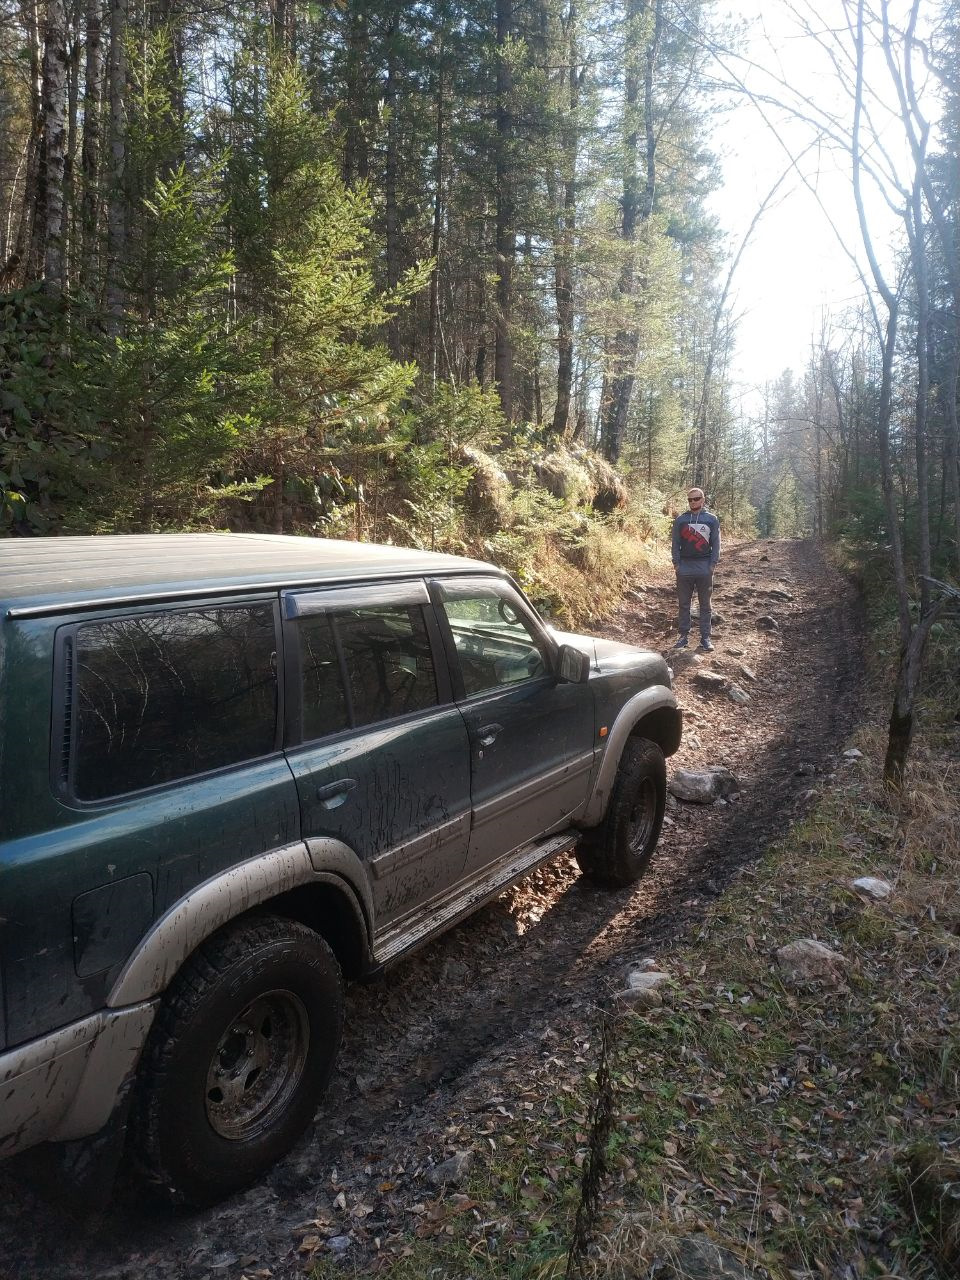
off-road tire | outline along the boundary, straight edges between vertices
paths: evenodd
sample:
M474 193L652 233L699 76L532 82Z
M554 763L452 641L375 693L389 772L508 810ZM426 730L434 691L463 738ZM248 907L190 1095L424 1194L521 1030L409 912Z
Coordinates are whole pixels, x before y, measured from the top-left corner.
M624 748L605 817L598 827L585 831L576 851L577 860L582 872L591 879L608 887L622 887L632 884L645 873L656 847L663 820L666 798L666 768L662 750L652 741L639 737L631 737Z
M342 981L338 963L324 938L297 922L269 915L236 921L202 944L183 966L162 1001L141 1062L129 1131L135 1156L151 1182L167 1199L200 1207L211 1204L251 1184L291 1148L312 1119L330 1077L341 1038L343 1015ZM214 1077L229 1076L227 1102Z

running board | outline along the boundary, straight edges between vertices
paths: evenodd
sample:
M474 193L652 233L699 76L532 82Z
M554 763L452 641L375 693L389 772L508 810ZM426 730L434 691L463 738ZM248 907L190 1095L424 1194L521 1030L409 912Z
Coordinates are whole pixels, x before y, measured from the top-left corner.
M574 849L580 836L579 830L568 830L563 833L521 848L504 863L498 864L494 870L484 869L459 886L455 895L442 901L435 909L428 904L416 913L417 918L411 923L408 919L383 931L374 938L374 961L377 966L384 966L403 953L420 945L470 914L484 902L522 878L535 867L565 851Z

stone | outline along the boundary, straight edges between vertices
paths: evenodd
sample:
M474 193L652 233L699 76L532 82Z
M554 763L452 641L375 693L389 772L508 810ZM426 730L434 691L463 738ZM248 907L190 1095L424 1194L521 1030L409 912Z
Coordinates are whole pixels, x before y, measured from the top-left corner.
M751 701L751 695L745 690L737 684L732 684L728 690L728 698L737 705L745 705Z
M759 629L772 632L776 632L780 630L780 626L776 619L769 615L764 615L757 618L757 625Z
M847 962L844 956L815 939L799 939L778 949L775 954L776 960L789 981L802 983L821 981L834 982L841 978Z
M474 1159L474 1152L468 1149L455 1152L453 1156L430 1169L426 1175L429 1182L435 1186L456 1185L464 1179L471 1169Z
M735 794L739 789L739 783L733 774L723 766L710 766L701 770L677 770L669 780L669 791L679 799L696 803L710 804L721 797Z
M693 682L699 687L710 692L720 692L727 688L729 682L722 674L708 670L703 670L696 673L693 678Z
M632 969L627 972L627 987L615 996L618 1005L637 1008L652 1008L662 1006L663 996L659 988L670 980L669 975L658 971L643 971Z
M669 650L669 661L675 670L683 669L690 666L697 666L700 662L699 657L691 648L680 650Z
M348 1235L338 1235L329 1238L326 1243L328 1248L335 1253L342 1253L352 1245L352 1238Z
M628 988L632 990L650 990L660 986L665 982L669 981L669 975L661 970L655 969L651 970L645 969L632 968L627 971L626 979Z
M888 898L893 890L892 885L884 879L869 876L865 876L854 880L851 887L875 900L882 900Z
M851 761L858 760L863 758L863 754L859 749L854 748L843 751L842 756L845 761Z
M789 602L793 601L794 597L791 592L783 588L771 588L767 593L770 598L778 601Z
M741 1261L729 1250L718 1244L705 1234L697 1233L684 1237L674 1238L664 1243L658 1248L653 1270L660 1280L754 1280L755 1271Z
M757 676L755 672L748 666L744 663L740 663L738 666L739 673L750 682L756 682Z

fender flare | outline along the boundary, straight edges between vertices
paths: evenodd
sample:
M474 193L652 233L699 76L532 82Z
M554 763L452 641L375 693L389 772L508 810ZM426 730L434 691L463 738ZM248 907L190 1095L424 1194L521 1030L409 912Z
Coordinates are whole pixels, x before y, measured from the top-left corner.
M170 907L141 940L114 983L106 1001L107 1008L122 1008L149 1000L165 991L187 957L216 930L255 907L303 885L335 882L352 901L359 921L364 928L369 952L372 901L364 867L353 850L338 840L322 839L294 843L250 859L224 870L197 886Z
M628 739L640 721L653 712L667 710L675 712L679 718L680 714L674 693L666 685L653 685L643 690L627 701L619 712L606 740L606 746L592 790L585 807L577 822L577 826L590 827L598 825L603 819L623 752Z

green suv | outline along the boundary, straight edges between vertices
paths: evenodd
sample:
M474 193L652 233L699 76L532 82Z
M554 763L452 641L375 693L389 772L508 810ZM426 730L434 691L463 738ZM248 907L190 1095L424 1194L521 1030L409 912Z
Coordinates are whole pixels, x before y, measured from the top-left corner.
M250 1183L292 1146L315 1113L334 1064L342 1027L342 979L370 975L446 929L548 858L573 850L585 874L619 887L643 873L658 840L665 800L665 758L680 746L681 719L662 657L623 644L557 633L545 625L509 577L488 563L398 548L291 537L213 534L1 540L0 548L0 1155L40 1144L123 1136L156 1185L183 1202L207 1204Z

